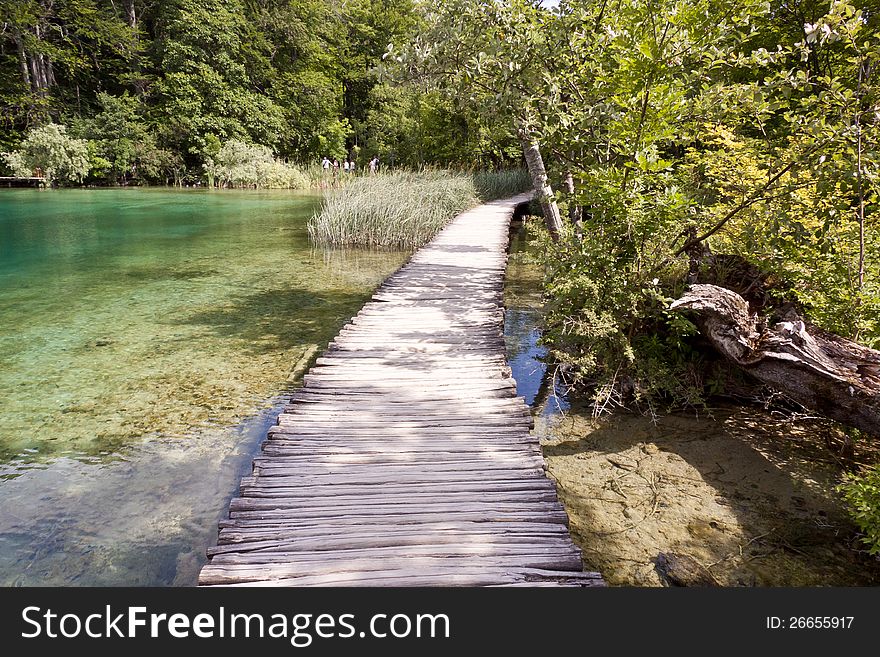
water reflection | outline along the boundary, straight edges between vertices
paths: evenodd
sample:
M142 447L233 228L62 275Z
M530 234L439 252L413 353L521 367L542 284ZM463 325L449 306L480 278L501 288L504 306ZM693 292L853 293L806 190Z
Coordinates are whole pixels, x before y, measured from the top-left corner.
M531 259L526 230L522 224L515 223L511 232L510 252L504 293L505 315L504 332L508 363L517 386L517 392L535 412L545 415L558 413L569 409L564 386L552 372L548 374L546 360L547 348L540 344L542 307L541 269Z

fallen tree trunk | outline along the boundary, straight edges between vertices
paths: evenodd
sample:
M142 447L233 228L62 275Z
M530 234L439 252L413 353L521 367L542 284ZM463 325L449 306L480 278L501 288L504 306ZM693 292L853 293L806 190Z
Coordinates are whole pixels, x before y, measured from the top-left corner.
M671 304L670 309L692 312L701 331L721 354L764 383L768 384L802 405L827 417L875 436L880 436L880 352L808 325L793 310L772 326L767 326L750 312L748 303L735 292L715 285L695 284L679 299Z

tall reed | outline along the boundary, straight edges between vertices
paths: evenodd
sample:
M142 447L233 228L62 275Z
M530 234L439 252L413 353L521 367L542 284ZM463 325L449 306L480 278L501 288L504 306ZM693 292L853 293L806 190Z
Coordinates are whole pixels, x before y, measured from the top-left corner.
M404 172L358 177L342 188L329 195L322 209L308 224L309 235L314 242L322 245L379 247L403 249L415 249L427 242L456 215L485 201L516 194L528 188L528 177L514 172L482 172L475 174L428 170L419 172Z

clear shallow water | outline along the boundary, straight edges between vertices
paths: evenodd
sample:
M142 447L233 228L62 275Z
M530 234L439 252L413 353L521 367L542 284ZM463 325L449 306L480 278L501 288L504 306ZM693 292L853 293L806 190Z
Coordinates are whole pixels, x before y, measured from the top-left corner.
M520 224L514 224L511 237L504 292L505 317L504 332L508 363L517 386L517 392L535 412L544 415L554 415L569 408L564 392L550 382L545 360L547 348L539 344L541 333L542 302L541 268L529 260L530 249L525 228Z
M276 396L286 387L289 370L318 346L323 347L385 277L405 260L404 253L313 251L304 226L320 198L280 192L212 192L205 190L2 190L0 200L0 585L78 584L135 585L191 584L241 472L278 410Z

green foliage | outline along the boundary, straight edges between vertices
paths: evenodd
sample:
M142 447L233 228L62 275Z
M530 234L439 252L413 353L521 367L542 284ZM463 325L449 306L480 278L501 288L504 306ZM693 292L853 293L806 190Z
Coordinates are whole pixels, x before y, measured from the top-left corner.
M665 313L668 302L682 291L689 267L688 251L696 256L701 241L716 253L737 254L769 276L776 293L800 302L809 319L832 331L871 345L880 345L880 247L877 222L880 170L880 8L874 0L855 5L845 1L683 0L561 1L553 12L532 1L426 0L426 30L400 58L403 65L478 107L486 122L499 117L524 127L540 142L556 189L568 178L575 190L556 196L582 218L556 243L540 233L548 305L545 338L553 356L594 392L597 410L664 397L678 404L695 404L707 385L692 340L694 325ZM848 496L871 546L879 545L877 473L849 481Z
M402 166L419 167L427 164L449 166L477 166L482 162L490 162L499 166L515 164L521 157L521 151L514 137L501 121L488 124L470 105L459 103L440 91L397 79L395 84L385 82L374 87L368 96L366 120L358 126L358 135L365 147L367 153L377 153L387 162Z
M877 113L878 11L861 11L845 2L799 5L793 15L758 0L719 3L712 0L627 0L613 4L569 0L550 12L527 0L492 4L471 0L426 2L426 30L400 58L402 65L481 108L481 116L524 126L541 142L557 190L567 174L574 180L574 192L556 196L571 210L580 208L582 243L573 235L545 249L548 294L551 298L550 330L546 337L558 358L600 390L614 380L636 391L653 389L677 399L690 399L673 378L656 375L656 362L678 363L687 340L681 326L663 317L661 299L672 299L682 288L688 259L681 246L693 236L714 232L708 242L714 250L741 255L771 275L779 292L799 299L814 322L873 345L877 340L880 261L875 220L880 119Z
M862 541L867 545L870 554L875 555L880 554L880 466L876 466L859 475L847 475L846 480L839 488L850 507L851 515L864 534Z
M309 178L295 166L276 160L268 146L248 144L237 140L230 140L221 146L216 154L207 158L205 169L210 185L221 187L256 188L284 188L301 189L309 186Z
M680 263L663 269L656 265L672 255L672 232L666 236L670 239L632 244L611 225L582 240L570 226L558 241L552 241L544 228L532 222L530 229L539 246L540 261L544 264L544 285L547 296L542 340L549 346L551 358L569 367L569 383L581 389L590 390L598 411L629 404L650 410L661 397L673 406L701 405L703 385L699 354L686 338L696 333L696 328L689 321L666 310L675 293L682 290L686 269Z
M174 154L158 147L154 133L150 131L140 112L141 107L137 99L126 93L121 96L114 96L103 92L98 94L98 101L103 109L92 118L78 121L75 127L77 133L90 141L91 175L99 180L123 184L134 181L139 183L160 182L171 176L175 163Z
M472 124L445 100L427 96L422 101L418 86L374 92L380 77L379 65L391 42L407 43L421 19L412 0L349 0L331 3L322 0L96 0L25 0L0 6L0 149L13 150L29 128L52 121L69 125L73 134L93 141L94 166L89 182L132 184L199 179L213 143L232 140L269 145L281 158L303 163L327 156L346 160L359 150L361 167L378 152L387 164L416 167L426 163L474 165L498 152L483 126Z
M845 2L832 2L827 15L818 10L808 24L770 51L760 47L736 58L737 78L759 75L757 81L715 83L706 93L705 100L712 122L700 126L700 142L691 146L683 164L689 169L689 183L702 227L712 224L744 204L715 239L715 249L739 254L775 276L782 294L801 303L813 321L829 330L874 346L880 343L880 252L877 248L876 213L878 189L880 122L874 109L880 99L876 70L880 60L876 12L864 12ZM743 49L775 33L771 26L742 40ZM707 64L716 70L730 65L715 57ZM783 174L769 188L764 188L775 173Z
M374 175L357 178L329 196L322 210L309 222L308 229L311 238L318 244L342 246L365 246L415 249L427 242L456 215L486 200L517 193L524 189L516 184L529 183L522 172L504 172L472 174L445 171L422 171ZM480 178L479 191L474 177Z
M274 145L279 142L283 128L283 109L265 94L253 89L254 76L249 69L263 65L249 40L250 27L243 3L238 0L177 0L168 3L160 15L162 28L158 33L156 46L161 54L160 69L163 74L156 84L155 92L161 99L161 112L166 118L163 128L166 139L180 152L196 154L202 151L206 134L213 134L223 140L248 138L260 143Z
M89 171L90 161L87 141L70 137L63 125L49 124L44 126L30 130L17 151L2 154L15 175L25 177L41 175L52 183L80 183Z

